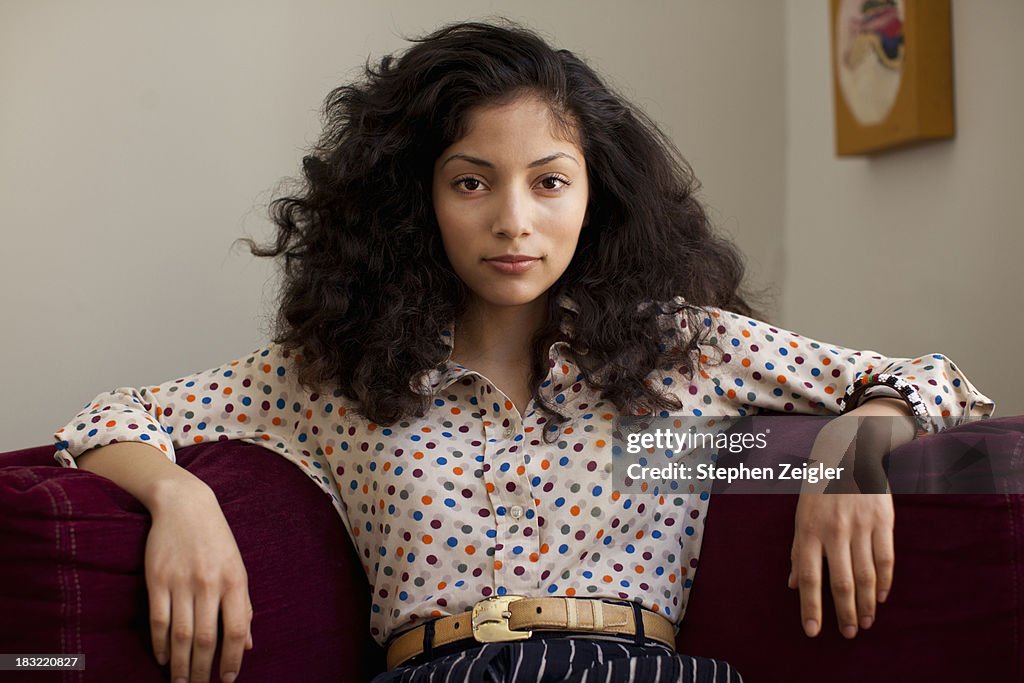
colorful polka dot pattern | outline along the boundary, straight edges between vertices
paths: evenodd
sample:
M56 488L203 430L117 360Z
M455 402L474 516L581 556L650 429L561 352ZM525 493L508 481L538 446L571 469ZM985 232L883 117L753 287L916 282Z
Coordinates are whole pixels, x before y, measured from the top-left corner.
M561 340L549 348L550 371L540 389L572 417L553 444L546 444L541 433L550 427L532 401L523 415L489 379L450 360L412 384L433 396L433 408L426 416L383 427L361 417L339 394L311 394L298 387L293 369L296 359L273 344L227 365L141 390L123 387L97 397L57 434L57 461L74 468L74 456L114 441L146 441L174 458L174 449L211 440L241 439L273 449L296 464L331 497L359 553L373 591L371 629L379 643L423 619L463 612L483 597L505 594L603 596L632 600L677 622L682 618L696 570L708 500L707 492L621 495L612 488L610 442L614 408L589 388L572 362L571 348ZM914 402L946 416L991 414L992 402L978 392L949 360L938 354L915 359L891 359L818 342L743 316L712 308L705 322L722 351L706 350L700 370L691 378L674 371L650 377L683 400L681 415L729 416L755 414L759 409L812 414L837 413L880 377L900 377ZM670 325L686 326L682 316L666 316Z

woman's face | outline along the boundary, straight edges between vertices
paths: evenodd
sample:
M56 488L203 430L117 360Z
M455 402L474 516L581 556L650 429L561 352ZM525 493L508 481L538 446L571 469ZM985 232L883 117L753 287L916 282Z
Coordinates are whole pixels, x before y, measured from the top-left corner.
M584 156L576 142L563 139L546 104L530 96L505 105L481 107L469 113L468 134L443 151L434 166L432 196L444 246L454 270L472 292L475 305L518 306L538 300L564 272L572 259L585 218L589 193Z

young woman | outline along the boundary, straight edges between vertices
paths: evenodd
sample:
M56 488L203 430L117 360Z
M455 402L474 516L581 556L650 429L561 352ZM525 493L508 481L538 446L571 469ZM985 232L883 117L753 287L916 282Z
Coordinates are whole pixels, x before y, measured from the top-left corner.
M331 497L363 561L373 592L371 634L388 649L390 671L378 680L425 680L432 672L456 680L740 680L726 663L675 654L672 640L696 572L707 496L622 495L611 486L610 427L615 415L748 415L764 409L796 413L936 417L940 422L990 413L993 406L944 355L892 359L814 341L756 320L739 291L743 270L737 251L713 232L694 194L696 182L670 142L647 117L609 89L583 61L514 25L461 24L444 27L327 97L324 136L305 161L302 191L273 203L277 242L252 251L282 260L283 286L275 342L220 367L155 386L102 393L57 434L59 462L104 474L138 497L153 513L146 558L154 652L178 679L207 680L223 617L222 680L232 681L249 646L252 614L241 557L210 488L174 464L174 449L213 439L241 439L268 447L297 464ZM798 589L807 636L821 630L822 559L828 562L839 627L849 637L870 626L893 578L892 505L889 495L800 496L790 586ZM826 458L829 440L820 438L815 457Z

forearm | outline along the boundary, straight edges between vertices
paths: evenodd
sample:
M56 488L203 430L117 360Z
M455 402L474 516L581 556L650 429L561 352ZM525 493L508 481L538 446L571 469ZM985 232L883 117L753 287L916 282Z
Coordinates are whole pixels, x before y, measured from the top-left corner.
M809 457L811 464L821 463L826 467L843 469L845 473L844 484L851 485L857 481L868 490L882 491L886 489L883 459L888 453L913 440L916 430L910 409L902 399L885 397L869 399L856 408L831 420L819 431ZM822 493L828 488L833 491L836 485L821 481L814 484L806 481L801 488L801 493Z
M866 417L875 419L867 421L867 426L884 426L885 430L877 430L888 434L890 439L887 453L913 440L916 430L911 410L904 400L888 396L870 399L836 419L852 421L852 418L859 418Z
M170 461L159 449L141 442L120 442L90 450L77 458L78 468L93 472L109 479L134 496L150 511L181 501L185 497L212 497L212 490L201 480L183 468Z

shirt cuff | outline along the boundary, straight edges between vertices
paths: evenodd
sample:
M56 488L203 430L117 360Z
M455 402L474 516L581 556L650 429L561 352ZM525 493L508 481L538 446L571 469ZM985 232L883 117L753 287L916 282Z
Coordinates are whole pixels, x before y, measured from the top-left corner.
M848 387L840 404L840 415L856 408L866 399L878 395L902 398L910 409L916 423L918 435L939 432L939 427L930 417L920 393L910 382L903 378L892 374L878 373L874 374L865 374Z
M54 454L55 461L63 467L70 468L78 468L75 458L67 451L68 445L68 441L59 441L56 445L56 450Z

